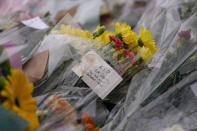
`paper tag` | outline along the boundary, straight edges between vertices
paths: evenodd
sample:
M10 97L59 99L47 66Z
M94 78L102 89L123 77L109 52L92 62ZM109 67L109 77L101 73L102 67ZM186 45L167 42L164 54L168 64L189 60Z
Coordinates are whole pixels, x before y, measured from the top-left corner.
M37 29L44 29L49 28L49 26L43 22L40 18L41 17L34 17L34 18L27 20L21 21L23 24L29 27Z
M73 67L72 70L74 72L80 77L82 76L82 80L98 95L101 99L104 99L119 83L123 80L121 76L110 66L94 51L89 51L89 52L85 54L82 58L80 63Z
M195 82L195 83L191 85L191 89L197 98L197 82Z
M44 75L48 60L49 55L49 51L47 50L45 51L44 51L40 53L39 53L31 58L28 62L24 64L23 69L23 70L28 77L30 82L35 83L41 79Z

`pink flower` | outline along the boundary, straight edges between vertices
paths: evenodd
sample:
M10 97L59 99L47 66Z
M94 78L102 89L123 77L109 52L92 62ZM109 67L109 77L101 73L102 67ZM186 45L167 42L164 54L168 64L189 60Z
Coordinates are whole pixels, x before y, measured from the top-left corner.
M129 50L128 52L128 50L124 50L123 55L125 57L129 56L128 55Z
M184 38L188 40L192 37L191 36L190 32L186 31L182 31L178 33L179 37L180 37Z
M115 49L116 47L119 51L122 47L122 41L118 38L114 36L110 36L109 38L111 39L109 40L115 44Z
M124 50L123 55L125 57L127 57L128 56L131 60L134 65L136 62L136 57L134 53L130 51L126 50Z

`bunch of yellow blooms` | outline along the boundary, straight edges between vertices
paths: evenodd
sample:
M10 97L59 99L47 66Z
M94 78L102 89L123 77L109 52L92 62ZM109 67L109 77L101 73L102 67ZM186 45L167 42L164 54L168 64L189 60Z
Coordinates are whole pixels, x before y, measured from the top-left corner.
M109 43L110 41L110 36L115 36L119 38L120 38L123 43L128 49L129 50L136 53L137 54L139 54L143 60L147 60L148 59L155 53L157 49L155 45L155 41L153 39L152 41L152 36L150 32L142 27L141 26L140 33L140 37L138 37L137 33L132 31L131 27L125 23L121 23L117 22L114 24L115 32L106 31L105 26L98 26L92 35L89 31L75 28L73 28L69 25L62 25L60 28L60 29L59 33L63 34L67 34L73 36L91 38L92 40L92 38L98 41ZM118 51L114 54L118 54L123 53L123 50L116 50Z
M68 25L64 26L66 25L61 25L60 30L60 32L58 33L63 34L68 34L68 35L80 37L93 38L92 34L89 32L89 31L76 28L71 27L73 26Z

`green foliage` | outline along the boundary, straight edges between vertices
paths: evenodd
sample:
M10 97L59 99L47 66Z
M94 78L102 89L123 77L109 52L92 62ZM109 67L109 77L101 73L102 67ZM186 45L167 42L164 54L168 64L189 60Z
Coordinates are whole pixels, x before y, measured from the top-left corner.
M10 74L10 72L11 66L7 55L4 51L4 50L3 46L0 46L0 61L1 59L0 64L0 76L4 76L5 77Z

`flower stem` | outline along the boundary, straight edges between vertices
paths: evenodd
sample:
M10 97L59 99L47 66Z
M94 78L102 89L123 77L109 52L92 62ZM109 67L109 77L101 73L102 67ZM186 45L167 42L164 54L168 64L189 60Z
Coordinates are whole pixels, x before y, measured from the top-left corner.
M129 49L129 51L131 51L139 46L138 44Z

